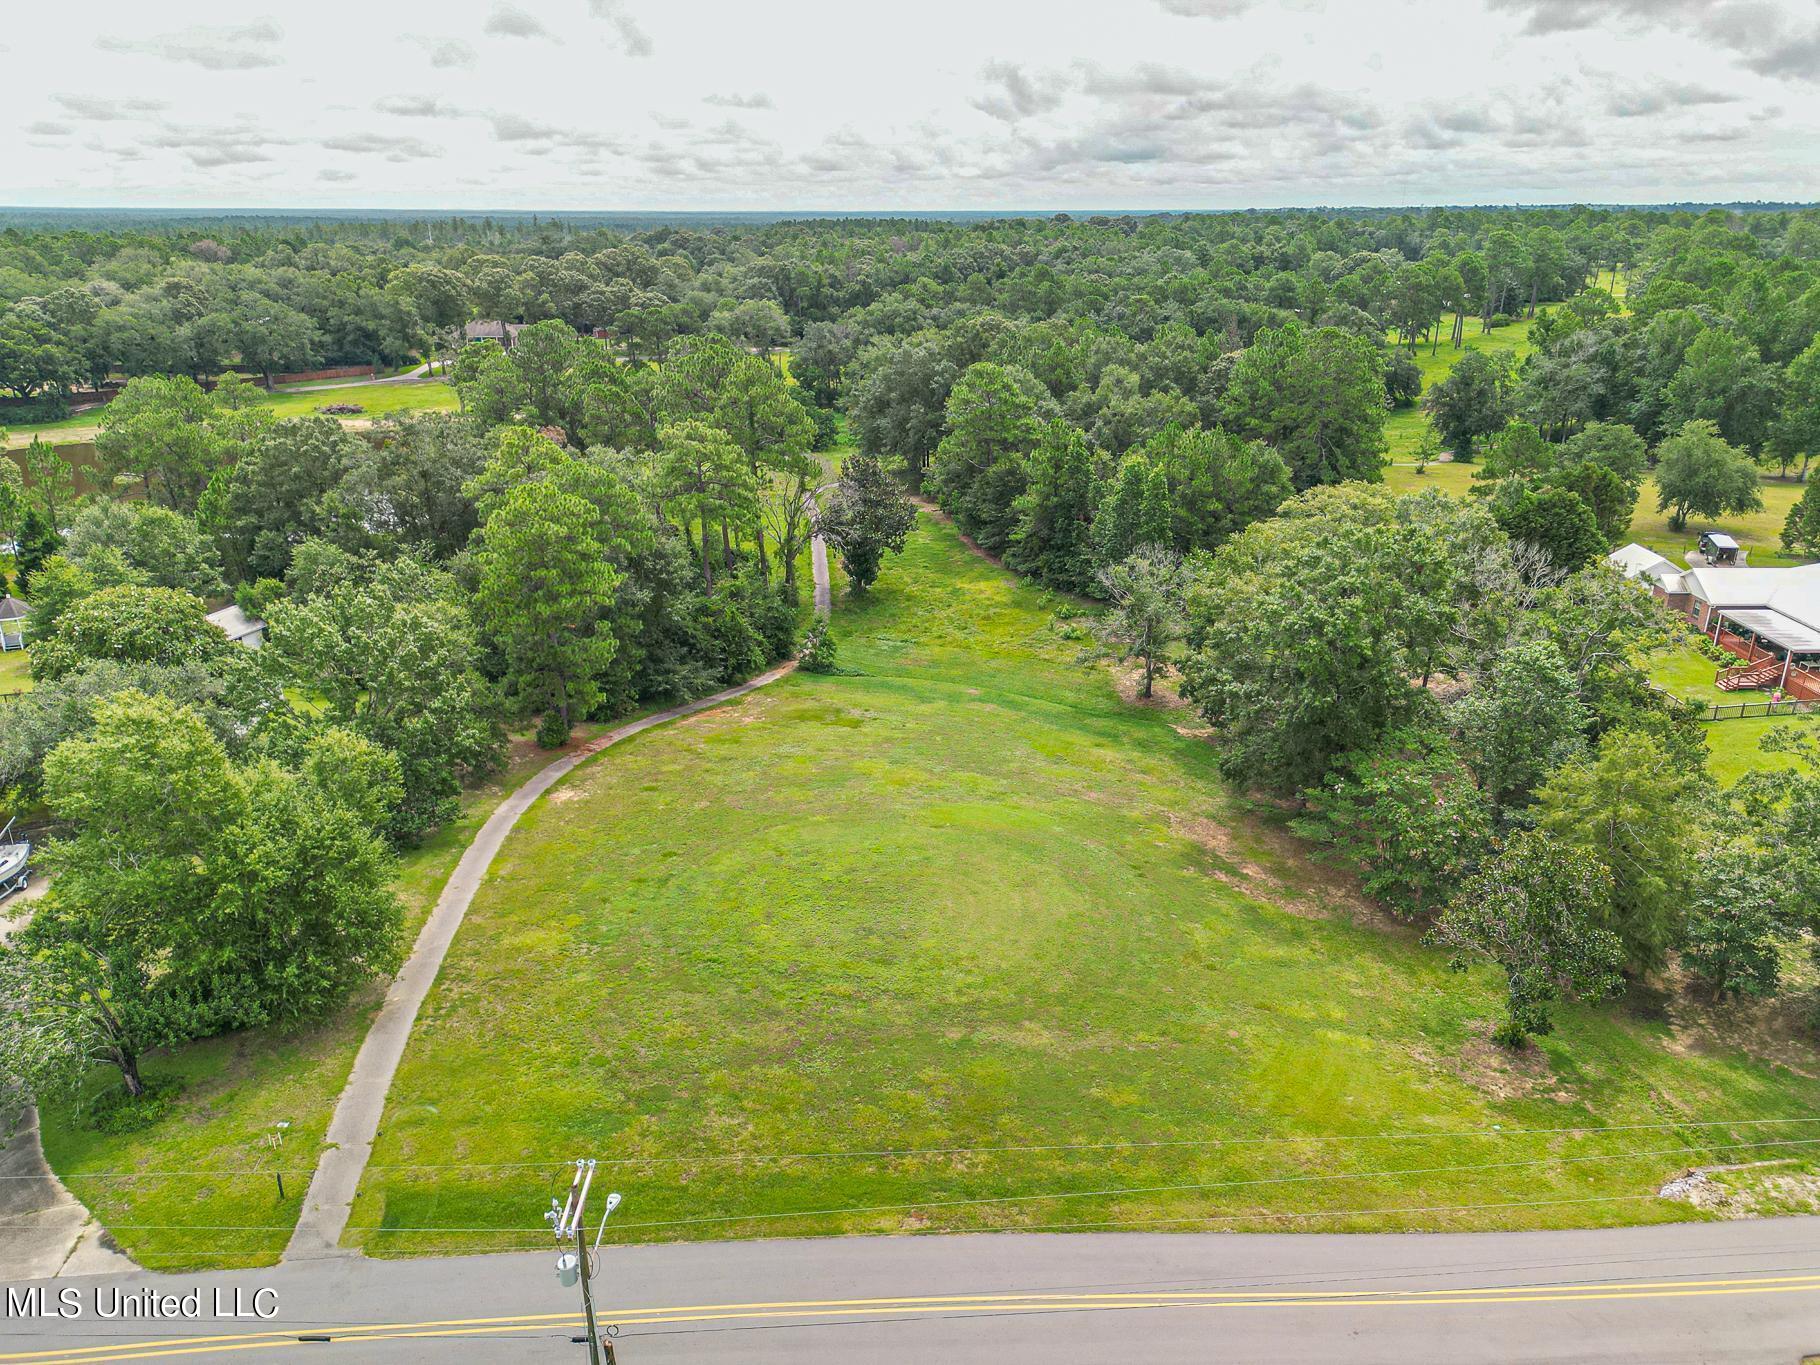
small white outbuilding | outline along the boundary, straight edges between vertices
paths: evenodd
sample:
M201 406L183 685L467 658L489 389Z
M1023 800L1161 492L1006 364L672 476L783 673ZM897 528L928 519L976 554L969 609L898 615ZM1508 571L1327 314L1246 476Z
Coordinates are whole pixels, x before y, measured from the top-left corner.
M248 616L237 604L231 604L208 614L207 619L225 633L230 641L257 650L262 645L266 624L263 619Z

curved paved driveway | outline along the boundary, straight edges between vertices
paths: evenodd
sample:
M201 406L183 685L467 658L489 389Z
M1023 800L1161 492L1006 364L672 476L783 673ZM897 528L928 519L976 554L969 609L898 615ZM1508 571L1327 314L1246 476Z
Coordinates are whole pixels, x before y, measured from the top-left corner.
M500 803L465 850L364 1040L326 1133L327 1150L322 1155L305 1196L300 1217L283 1257L288 1260L355 1254L339 1245L383 1114L385 1102L417 1016L478 887L517 820L548 789L586 759L637 733L734 699L787 675L796 666L792 662L733 688L628 723L549 764ZM816 611L826 615L829 591L825 543L817 536L812 543Z

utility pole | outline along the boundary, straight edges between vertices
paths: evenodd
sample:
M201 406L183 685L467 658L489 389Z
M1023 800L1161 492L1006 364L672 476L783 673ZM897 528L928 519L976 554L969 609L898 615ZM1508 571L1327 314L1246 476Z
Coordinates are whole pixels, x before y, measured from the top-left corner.
M282 1202L285 1198L282 1163L282 1144L285 1132L291 1126L289 1120L277 1122L274 1126L274 1131L269 1141L277 1154L275 1158L276 1166L274 1174L276 1179L278 1199Z
M585 1229L578 1218L576 1229L579 1277L582 1294L591 1365L603 1365L600 1350L600 1338L591 1288L590 1252L585 1243ZM607 1365L611 1365L612 1346L607 1347L609 1359Z
M598 1328L591 1286L593 1255L598 1251L608 1219L621 1203L621 1196L617 1192L609 1193L592 1248L587 1244L585 1236L586 1203L597 1164L595 1158L576 1159L568 1197L560 1204L552 1198L552 1209L544 1216L552 1225L557 1243L561 1246L573 1234L576 1250L560 1252L556 1265L559 1281L566 1286L580 1281L591 1365L615 1365L615 1352L610 1340L605 1342L605 1356L603 1362L602 1349L603 1340Z

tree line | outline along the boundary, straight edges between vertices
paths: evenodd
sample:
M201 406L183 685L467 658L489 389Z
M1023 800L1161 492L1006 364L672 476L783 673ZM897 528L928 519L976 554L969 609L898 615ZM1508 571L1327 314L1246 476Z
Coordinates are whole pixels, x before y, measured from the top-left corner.
M1019 320L1087 319L1143 342L1170 322L1206 332L1241 314L1250 325L1371 319L1413 340L1447 312L1481 314L1484 322L1577 292L1582 283L1635 258L1663 226L1701 221L1694 214L1586 210L1441 210L1379 214L1300 213L1027 219L964 223L877 219L801 221L754 228L660 226L633 233L555 223L222 221L9 228L0 233L0 393L44 398L44 413L55 413L60 394L116 376L220 373L234 364L261 373L347 363L393 366L453 349L461 324L476 316L527 323L559 318L578 330L604 332L624 354L660 358L677 339L713 332L756 347L806 340L811 326L838 326L861 343L946 324L987 306ZM1751 214L1747 231L1764 241L1811 232L1811 221L1793 214Z

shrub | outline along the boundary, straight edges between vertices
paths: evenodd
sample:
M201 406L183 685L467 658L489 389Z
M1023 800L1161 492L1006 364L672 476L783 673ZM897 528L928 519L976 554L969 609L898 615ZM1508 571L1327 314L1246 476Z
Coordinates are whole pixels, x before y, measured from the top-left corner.
M817 674L831 674L837 672L835 643L826 620L817 619L804 637L799 658L799 667L804 671Z
M71 407L67 399L60 395L45 395L26 401L9 404L4 411L4 424L24 425L61 420L71 415Z
M536 744L543 748L558 748L568 742L571 731L558 710L552 708L541 716L534 736Z

